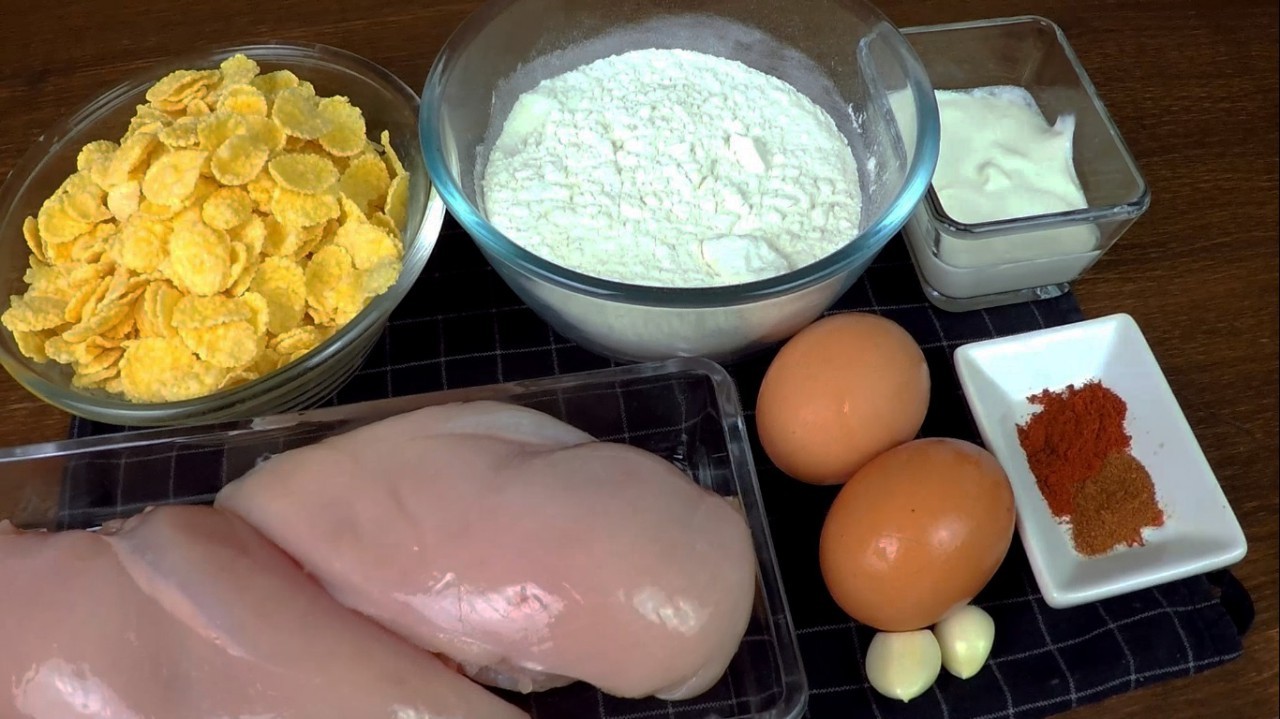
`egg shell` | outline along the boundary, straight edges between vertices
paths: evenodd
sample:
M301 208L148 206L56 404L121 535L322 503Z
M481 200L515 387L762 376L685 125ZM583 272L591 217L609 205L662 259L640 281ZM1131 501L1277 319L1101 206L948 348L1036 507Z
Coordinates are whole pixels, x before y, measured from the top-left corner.
M916 436L924 420L929 404L930 378L926 359L914 339L899 325L875 314L846 313L822 318L795 335L781 348L767 370L757 398L756 422L762 447L773 464L793 478L812 484L837 484L847 481L859 468L879 454Z
M1007 476L995 458L981 447L955 439L931 438L908 442L869 461L840 491L827 514L821 534L819 552L822 575L832 597L845 612L860 622L883 631L900 632L930 627L954 609L970 602L991 579L1009 550L1015 525L1015 501Z

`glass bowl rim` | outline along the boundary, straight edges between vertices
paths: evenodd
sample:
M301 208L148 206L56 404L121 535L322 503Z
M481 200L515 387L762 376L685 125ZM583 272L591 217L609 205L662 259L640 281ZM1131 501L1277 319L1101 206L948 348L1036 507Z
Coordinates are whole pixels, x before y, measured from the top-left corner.
M452 70L457 56L500 14L521 0L490 0L462 22L443 45L425 81L420 109L419 135L432 181L452 214L486 255L511 265L557 289L619 303L664 308L696 308L725 307L765 301L805 290L841 275L878 250L899 231L925 195L938 158L940 143L940 123L933 90L923 65L898 28L872 3L861 0L856 2L875 17L873 28L889 28L888 40L903 63L907 83L914 100L917 134L904 179L889 203L867 227L834 252L800 268L772 277L739 284L703 287L662 287L609 280L575 271L545 259L520 246L492 225L467 197L445 159L442 137L443 82Z
M248 382L191 399L172 402L132 402L74 388L68 383L52 383L30 368L34 361L0 343L0 365L26 390L59 409L85 418L116 423L152 425L199 421L208 414L251 403L292 386L340 355L349 343L386 319L413 286L433 251L443 219L443 203L428 173L426 199L420 216L410 217L403 237L413 239L413 249L406 251L400 276L392 287L372 300L360 313L299 359ZM351 52L324 44L266 39L254 42L198 45L181 54L148 64L64 115L39 135L16 163L0 187L0 223L9 223L16 202L27 193L30 179L52 159L71 149L79 133L170 72L210 65L240 52L252 59L278 63L296 62L323 65L355 75L386 90L389 97L402 101L413 116L420 101L416 93L397 76L371 60Z

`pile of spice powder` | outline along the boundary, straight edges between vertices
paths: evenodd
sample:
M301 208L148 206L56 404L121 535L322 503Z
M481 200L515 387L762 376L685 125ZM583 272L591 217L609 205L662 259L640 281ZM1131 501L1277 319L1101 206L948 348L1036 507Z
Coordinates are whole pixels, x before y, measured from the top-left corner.
M1161 526L1165 520L1150 476L1142 463L1130 454L1131 439L1125 428L1127 405L1117 394L1096 380L1054 392L1047 389L1027 399L1041 409L1016 430L1039 489L1056 519L1070 523L1072 539L1076 551L1085 556L1099 556L1122 546L1143 545L1143 529Z

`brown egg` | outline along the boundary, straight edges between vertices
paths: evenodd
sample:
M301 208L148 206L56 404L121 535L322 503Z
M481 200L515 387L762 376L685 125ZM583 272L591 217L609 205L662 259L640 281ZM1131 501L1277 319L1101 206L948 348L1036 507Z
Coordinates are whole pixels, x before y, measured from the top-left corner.
M883 631L909 631L931 626L953 608L968 603L988 583L1009 550L1015 525L1015 504L1007 476L995 458L981 447L955 439L930 438L913 441L885 452L864 466L840 491L828 513L821 534L819 554L824 581L833 598L853 619Z
M930 388L929 370L922 352L910 335L896 323L873 314L848 313L826 317L800 331L781 348L765 374L757 400L756 423L763 449L777 467L795 479L814 484L837 484L847 481L861 466L883 451L914 438L921 427L928 407Z

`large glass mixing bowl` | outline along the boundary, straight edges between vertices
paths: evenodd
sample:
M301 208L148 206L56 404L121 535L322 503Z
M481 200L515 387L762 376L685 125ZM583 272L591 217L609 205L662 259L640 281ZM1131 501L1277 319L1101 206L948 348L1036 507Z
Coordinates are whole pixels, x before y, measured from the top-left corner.
M649 360L680 356L703 356L726 362L789 337L825 311L861 275L926 194L937 159L940 131L932 87L919 60L898 30L871 4L857 0L734 0L494 0L470 16L444 45L425 83L420 116L420 137L432 179L450 211L513 290L560 333L594 351L621 360ZM729 58L786 81L830 114L858 160L863 209L860 231L832 254L782 275L736 285L695 288L662 288L611 281L561 267L521 247L488 222L479 186L488 153L516 99L542 81L598 59L644 48L683 49ZM898 93L891 110L889 96Z

